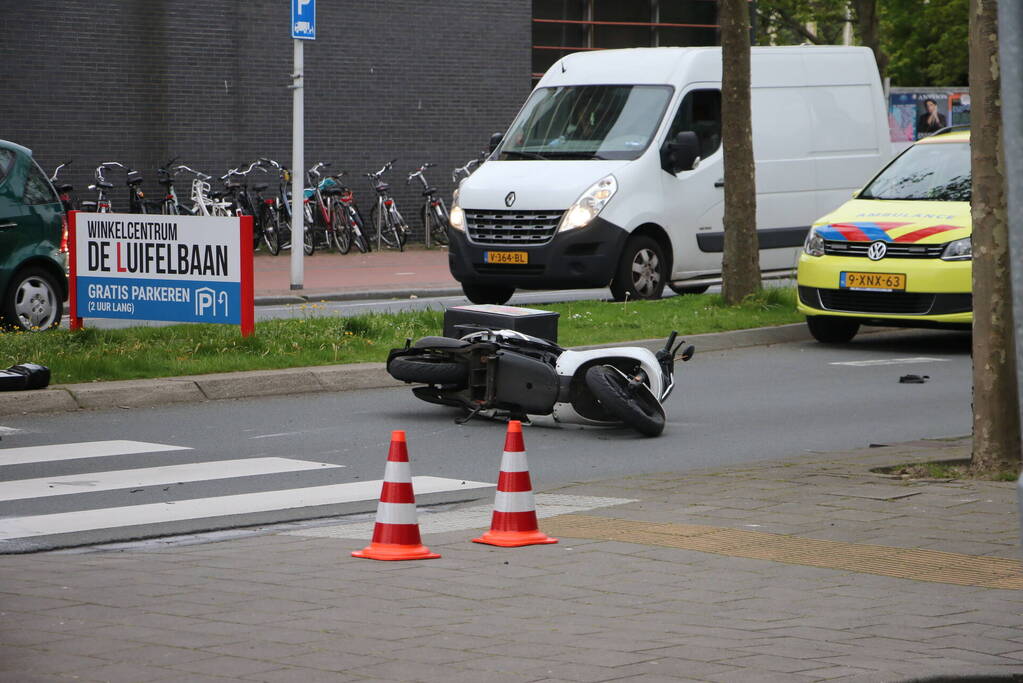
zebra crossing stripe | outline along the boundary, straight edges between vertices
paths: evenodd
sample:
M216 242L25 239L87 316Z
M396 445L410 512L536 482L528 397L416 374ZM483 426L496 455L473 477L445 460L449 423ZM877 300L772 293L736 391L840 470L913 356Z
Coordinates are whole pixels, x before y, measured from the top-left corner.
M50 535L174 522L356 502L378 500L384 480L376 480L342 484L185 500L169 502L19 517L0 518L0 541L32 538ZM489 483L417 475L413 480L416 495L463 491L494 487Z
M110 440L106 441L82 442L36 446L8 448L0 449L0 466L8 465L50 462L67 460L183 450L192 450L188 447L124 440Z
M72 494L223 479L320 469L345 467L341 465L273 457L204 462L136 469L104 471L82 474L16 480L0 482L0 501L12 501Z

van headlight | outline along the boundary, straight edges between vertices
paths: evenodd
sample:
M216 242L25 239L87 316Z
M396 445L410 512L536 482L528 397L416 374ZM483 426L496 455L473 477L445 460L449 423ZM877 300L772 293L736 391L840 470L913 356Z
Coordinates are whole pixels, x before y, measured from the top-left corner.
M941 259L948 261L963 261L972 259L972 246L971 237L967 237L948 243L942 253Z
M813 228L811 228L804 242L803 249L806 254L817 257L825 255L825 239Z
M456 203L454 202L449 213L449 225L454 229L461 231L465 231L465 214L462 208Z
M608 175L590 186L564 213L558 227L558 233L584 227L590 223L600 212L617 191L617 182L613 175Z

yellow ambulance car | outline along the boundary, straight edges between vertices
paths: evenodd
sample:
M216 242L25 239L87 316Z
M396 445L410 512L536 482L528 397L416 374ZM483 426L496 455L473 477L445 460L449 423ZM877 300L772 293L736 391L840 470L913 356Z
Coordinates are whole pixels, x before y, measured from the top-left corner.
M815 222L808 233L798 264L798 310L806 315L810 333L821 343L843 343L852 340L862 323L885 326L969 329L972 321L971 266L971 172L969 130L953 130L922 139L896 158L847 203Z

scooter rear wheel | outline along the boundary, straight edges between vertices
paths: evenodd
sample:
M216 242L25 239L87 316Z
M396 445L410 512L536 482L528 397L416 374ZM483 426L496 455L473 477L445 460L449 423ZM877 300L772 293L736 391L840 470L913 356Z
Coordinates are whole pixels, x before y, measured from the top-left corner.
M464 385L467 380L467 369L464 364L444 358L432 356L397 356L391 360L387 367L389 374L400 381L430 384L457 385Z
M657 436L662 433L665 423L663 411L659 405L651 405L650 401L657 401L645 392L636 392L631 389L627 379L610 367L599 365L588 369L585 375L586 385L606 411L645 436Z

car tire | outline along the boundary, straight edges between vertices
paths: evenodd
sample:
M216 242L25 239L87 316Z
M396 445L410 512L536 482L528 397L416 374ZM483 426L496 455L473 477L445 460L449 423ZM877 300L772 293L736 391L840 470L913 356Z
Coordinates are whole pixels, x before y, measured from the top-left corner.
M615 301L621 301L641 299L660 299L667 281L667 262L660 244L648 236L641 235L628 239L616 273L610 285L610 289Z
M669 283L668 286L672 291L679 295L693 295L705 293L709 289L710 285L678 285L673 283Z
M857 333L860 326L860 322L852 318L825 316L808 316L806 320L808 328L812 336L819 342L829 344L842 344L851 341Z
M491 286L474 284L462 283L462 288L465 295L473 304L490 304L501 305L507 302L511 298L515 291L515 287L505 286Z
M3 293L3 300L0 309L3 326L24 331L41 331L59 326L63 313L63 290L53 275L44 269L36 267L28 267L15 274L7 291Z

